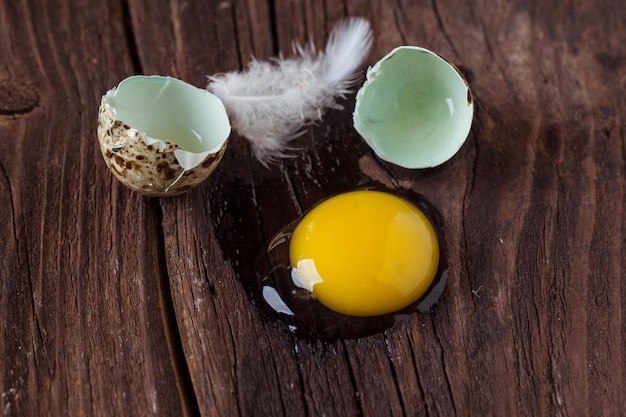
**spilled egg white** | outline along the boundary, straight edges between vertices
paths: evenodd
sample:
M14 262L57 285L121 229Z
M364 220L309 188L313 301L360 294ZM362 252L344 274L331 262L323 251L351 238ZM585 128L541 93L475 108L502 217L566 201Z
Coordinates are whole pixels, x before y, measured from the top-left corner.
M181 194L197 186L215 170L225 151L231 128L225 109L220 99L209 92L171 77L155 76L133 76L124 80L116 87L108 91L102 98L99 111L97 133L101 151L107 166L119 181L134 191L150 196L172 196Z
M289 330L302 335L325 339L364 337L391 328L405 317L416 312L428 312L439 300L445 288L448 274L447 255L442 220L436 209L422 197L412 192L387 189L371 183L370 186L340 193L319 202L277 232L262 249L254 264L255 275L251 277L241 276L252 298L262 313L287 325Z

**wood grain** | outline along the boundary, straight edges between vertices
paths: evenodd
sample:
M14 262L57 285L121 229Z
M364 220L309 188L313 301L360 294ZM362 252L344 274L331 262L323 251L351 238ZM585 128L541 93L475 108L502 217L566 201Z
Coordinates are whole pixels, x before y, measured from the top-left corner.
M132 69L125 38L120 7L104 3L97 5L1 2L2 23L0 76L5 83L29 86L36 94L35 105L0 116L0 163L2 175L2 277L0 295L2 330L0 353L2 359L1 408L3 415L129 415L143 409L155 414L177 414L182 409L159 309L156 213L151 202L128 193L112 181L94 147L93 128L101 86L111 84Z
M74 1L0 0L0 373L0 411L6 416L106 415L271 416L579 416L620 415L626 407L626 335L625 244L626 12L620 0L573 1L343 0L339 1L165 0ZM219 169L196 190L175 198L153 199L132 193L114 180L101 160L94 132L99 96L127 76L137 73L171 75L202 87L208 74L245 68L252 56L262 59L291 51L291 41L324 43L334 23L351 14L368 17L376 34L369 65L401 43L430 48L456 63L469 80L476 102L475 122L465 147L443 167L424 171L405 170L379 160L351 128L352 95L297 140L293 157L267 169L252 158L246 141L234 133ZM292 334L284 325L260 313L249 293L254 259L275 232L326 196L353 188L366 181L421 194L438 209L443 220L449 270L448 285L440 302L430 314L413 314L388 331L359 339L321 341Z

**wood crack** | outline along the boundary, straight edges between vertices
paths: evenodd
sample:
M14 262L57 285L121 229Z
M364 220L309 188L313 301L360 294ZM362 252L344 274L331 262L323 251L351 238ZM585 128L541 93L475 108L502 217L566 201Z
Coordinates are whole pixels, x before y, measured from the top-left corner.
M462 260L463 270L467 278L471 290L475 296L481 287L479 286L474 290L473 288L469 263L470 261L469 257L470 253L469 249L471 246L468 240L469 231L467 223L468 221L466 213L470 210L470 197L475 187L479 150L478 141L474 140L475 154L472 162L471 171L468 175L468 181L466 181L466 185L463 197L463 210L460 217L462 230L463 253L467 254L467 259ZM476 301L474 297L472 297L472 303L476 309Z
M452 406L454 416L458 415L457 408L454 399L454 391L450 382L449 373L445 358L445 350L438 331L437 330L437 325L434 314L431 314L430 318L431 317L433 332L436 341L440 348L441 353L440 356L440 362L441 364L445 382L448 392L450 398L450 402Z
M356 407L355 410L357 416L364 416L362 403L356 381L356 379L350 358L345 340L342 340L341 343L342 348L350 381L353 388L355 404Z
M487 53L491 59L491 62L495 65L503 80L507 79L506 73L499 59L497 59L497 55L491 40L488 32L483 21L477 18L473 8L469 8L469 13L472 19L475 23L476 27L480 29Z
M17 246L19 247L19 241L17 231L17 226L15 216L16 211L15 208L15 203L13 198L13 194L11 190L11 181L2 163L2 160L0 160L0 171L7 185L9 192L9 198L11 206L11 214L13 233L15 237ZM19 249L18 251L17 255L18 259L18 263L22 264L19 258Z
M394 11L393 16L395 25L398 30L400 37L402 41L402 44L407 45L409 44L406 36L400 21L400 16L402 15L406 16L407 13L401 0L397 0L396 3L398 7Z
M415 351L414 343L409 343L409 347L411 355L411 362L412 366L415 371L416 375L416 383L418 387L420 394L421 398L423 398L426 405L424 408L425 417L429 417L430 415L428 404L426 401L426 392L418 371L418 362Z
M443 19L437 4L437 0L431 0L432 7L437 20L437 24L447 42L450 46L452 51L456 57L460 56L458 52L455 47L454 43L450 35L446 29L444 24Z
M391 350L387 336L387 331L383 335L385 347L386 352L394 383L394 385L399 401L403 416L407 416L406 408L402 394L399 384L399 380L397 371L394 362ZM420 390L421 392L421 385ZM414 360L414 358L411 359Z
M123 25L126 42L132 64L133 69L136 74L143 74L142 66L132 22L132 15L130 11L130 7L127 0L122 0L120 1L123 18Z
M286 397L282 394L282 384L280 384L281 376L280 372L278 370L278 366L276 362L276 358L273 354L270 357L273 366L271 367L274 372L274 375L279 386L279 392L281 392L279 396L280 400L279 403L281 412L283 416L288 416L290 415L287 409L287 405L285 403ZM263 335L268 339L266 331ZM271 340L267 340L268 345L271 344Z
M304 417L309 417L310 413L309 410L309 406L306 400L306 394L305 396L306 388L304 378L303 365L298 345L291 331L289 337L293 350L294 356L296 361L296 365L298 373L298 378L300 389L300 397L303 404Z
M563 394L563 383L559 376L562 366L561 361L567 361L567 354L568 348L567 343L568 335L565 328L565 323L567 301L564 297L563 292L568 286L568 279L565 271L559 270L554 276L553 286L561 290L557 293L558 297L558 303L552 302L548 304L550 316L557 319L561 318L560 326L556 327L551 325L551 335L548 339L547 344L547 348L550 354L548 358L549 370L547 377L552 388L551 391L549 404L551 413L557 413L562 416L569 416L568 407L562 402ZM556 220L559 225L562 221L561 213L562 209L561 198L564 194L565 182L558 165L555 168L558 195L555 208L556 216ZM555 329L559 331L552 331Z
M232 26L234 35L234 40L237 52L236 56L237 55L239 63L239 69L242 70L245 64L242 59L242 49L239 28L237 24L237 18L236 7L231 6L230 8L231 12L231 16L233 24ZM217 33L216 25L214 23L214 29ZM218 36L215 37L218 38Z
M158 199L151 199L147 209L152 212L153 226L156 233L156 266L158 277L158 290L164 334L166 338L172 366L183 407L184 417L197 417L201 415L197 398L195 394L190 372L185 355L175 313L174 303L171 292L169 273L167 269L166 252L164 233L162 225L163 217L163 211Z
M271 38L273 55L276 56L280 55L279 37L277 25L277 9L275 0L269 0L268 5L270 24Z
M33 350L36 351L37 345L44 347L43 346L45 332L42 327L35 299L35 294L32 273L26 244L26 255L23 260L21 257L22 252L21 248L22 244L18 232L18 227L15 215L17 212L13 195L10 178L7 173L0 159L0 171L7 185L11 211L11 222L16 245L16 256L19 270L24 265L26 269L26 273L28 280L30 305L33 315L33 320L36 333L36 339L39 343L33 342ZM48 366L46 366L49 375L51 372Z
M235 348L237 345L234 334L230 319L229 318L226 322L228 328L228 332L232 346L233 346L232 353L232 364L233 390L234 390L233 394L235 398L239 398L239 387L238 378L239 378L237 370L238 366L238 360L237 349ZM243 417L242 401L236 401L238 415Z

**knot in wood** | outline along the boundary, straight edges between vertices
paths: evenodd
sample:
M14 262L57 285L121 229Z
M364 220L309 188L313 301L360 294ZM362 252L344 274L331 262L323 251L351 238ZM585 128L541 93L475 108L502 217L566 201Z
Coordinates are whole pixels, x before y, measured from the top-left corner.
M14 80L9 79L0 81L0 115L7 115L24 114L33 110L39 104L39 95L36 90L32 85L27 84Z

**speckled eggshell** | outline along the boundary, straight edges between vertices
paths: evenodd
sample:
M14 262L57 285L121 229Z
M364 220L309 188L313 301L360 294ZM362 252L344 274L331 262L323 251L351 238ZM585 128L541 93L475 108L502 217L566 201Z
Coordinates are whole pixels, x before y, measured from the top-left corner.
M216 168L225 151L228 140L226 140L218 151L210 154L197 166L184 172L173 153L179 146L166 140L161 151L159 143L147 144L144 133L133 128L116 119L109 106L103 99L99 111L97 133L102 154L109 169L121 183L133 190L147 196L172 196L179 195L195 187L205 180Z

